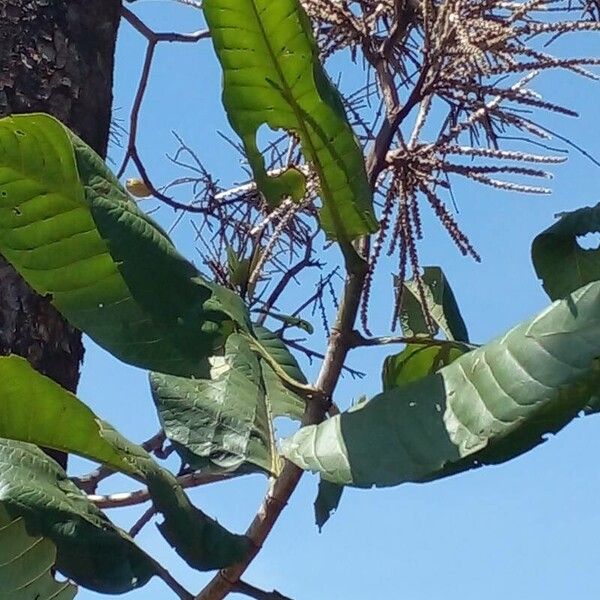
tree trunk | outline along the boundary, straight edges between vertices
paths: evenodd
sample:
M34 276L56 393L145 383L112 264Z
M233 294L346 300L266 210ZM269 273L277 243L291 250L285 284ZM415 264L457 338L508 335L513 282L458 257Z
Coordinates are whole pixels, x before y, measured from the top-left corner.
M16 113L46 112L61 120L102 156L106 156L111 114L114 53L120 10L120 0L0 0L0 116ZM23 356L39 371L74 392L79 381L79 369L84 353L80 332L69 325L54 309L47 300L34 292L4 259L0 256L0 354L14 353ZM62 465L66 466L66 455L49 451Z

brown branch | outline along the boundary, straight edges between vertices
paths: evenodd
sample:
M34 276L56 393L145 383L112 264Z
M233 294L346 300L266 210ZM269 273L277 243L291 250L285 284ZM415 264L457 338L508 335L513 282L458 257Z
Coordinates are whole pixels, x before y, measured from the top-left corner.
M88 495L88 499L98 507L102 509L120 508L142 504L151 500L151 496L147 488L138 490L104 495ZM180 476L176 479L182 488L191 488L227 480L237 476L234 474L207 474L193 473Z
M134 524L130 529L129 534L132 538L139 534L142 529L158 512L152 504L142 515Z
M335 325L330 336L320 372L315 385L324 398L331 400L333 393L341 375L347 355L351 348L351 339L359 309L362 292L368 270L366 259L370 245L369 238L365 236L355 244L356 260L347 262L347 275ZM285 461L284 468L267 495L246 534L254 544L243 561L222 571L196 596L195 600L223 600L233 589L260 550L302 477L303 471L291 462ZM373 190L379 174L385 165L385 160L394 136L404 118L420 100L427 71L425 67L405 106L397 111L394 107L388 107L387 116L376 138L375 144L366 162L369 181ZM317 401L308 401L303 425L315 424L324 421L329 408Z
M271 592L268 592L251 585L243 581L239 581L235 583L232 591L245 595L256 600L293 600L275 590Z
M95 494L95 493L100 482L116 473L112 468L103 465L90 473L77 477L73 477L72 480L81 490L88 494ZM166 437L162 430L141 444L146 451L152 453L159 454L165 441Z
M301 352L306 355L311 363L313 358L324 359L325 355L303 345L295 340L283 339L286 345ZM365 377L366 373L349 367L344 364L343 370L347 372L351 377L361 379Z
M189 34L170 32L157 33L152 30L136 15L127 8L122 7L122 17L135 28L148 41L140 79L130 114L130 129L127 147L122 163L117 173L117 178L121 177L130 161L134 163L144 184L148 187L152 195L169 206L177 210L196 213L207 213L205 208L182 203L176 201L159 191L152 182L142 161L137 148L137 137L140 113L147 87L152 64L157 44L161 42L195 42L210 37L210 31L204 30Z

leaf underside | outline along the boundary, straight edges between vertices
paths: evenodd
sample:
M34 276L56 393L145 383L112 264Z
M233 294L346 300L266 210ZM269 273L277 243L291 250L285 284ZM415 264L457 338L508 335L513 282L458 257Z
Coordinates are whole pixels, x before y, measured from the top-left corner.
M129 536L111 523L67 477L66 473L34 445L0 438L0 503L13 519L23 517L29 535L50 538L57 550L56 567L65 575L83 586L98 592L112 594L123 593L144 585L156 573L155 562L139 548Z
M340 96L321 66L310 23L298 0L205 0L203 8L215 49L223 70L223 101L230 123L241 139L257 184L271 206L276 207L283 197L289 196L298 201L303 196L305 187L304 175L291 168L278 176L267 176L264 160L256 141L257 131L264 123L274 130L283 129L294 133L298 138L306 160L311 162L318 175L323 206L320 213L321 225L329 237L346 241L377 230L377 224L372 208L372 194L367 179L362 152L347 120Z
M178 452L185 462L195 470L206 472L249 472L258 471L277 475L280 468L272 427L272 411L262 379L261 366L258 359L243 336L232 334L227 341L225 357L214 360L213 377L209 379L188 379L153 373L150 378L153 397L167 437L175 444Z
M181 378L153 372L150 377L152 395L166 434L185 463L202 472L236 472L240 474L258 472L277 475L281 467L274 436L273 418L284 416L300 420L304 412L304 401L285 387L271 366L252 350L247 340L242 335L232 334L227 341L225 356L212 358L211 377L206 379ZM257 338L271 357L287 375L303 383L307 381L298 365L281 340L264 327L255 326L254 331Z
M566 297L570 293L586 284L596 280L600 280L600 249L584 249L578 244L577 237L592 233L600 232L600 204L593 207L586 207L563 215L558 221L535 238L532 245L532 258L538 277L542 280L544 289L552 300Z
M600 376L597 358L600 354L600 282L594 282L576 291L566 300L556 302L535 318L516 327L500 338L464 355L435 374L400 388L392 389L355 408L320 425L305 427L285 442L283 454L302 468L320 472L323 477L333 482L361 487L394 485L410 481L419 482L431 480L485 464L504 462L542 443L547 433L555 433L568 423L596 397Z

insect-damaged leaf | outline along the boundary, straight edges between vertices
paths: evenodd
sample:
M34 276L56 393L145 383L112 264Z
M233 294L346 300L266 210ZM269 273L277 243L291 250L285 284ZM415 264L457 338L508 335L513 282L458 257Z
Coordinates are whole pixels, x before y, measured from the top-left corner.
M572 293L568 299L556 302L533 319L517 326L502 337L464 355L434 374L402 387L389 390L358 406L317 426L304 427L285 443L283 450L285 456L303 468L320 472L323 477L333 482L361 487L394 485L410 481L426 481L485 464L503 462L531 449L544 441L546 434L557 432L589 405L600 384L600 282L594 282Z
M304 174L291 168L276 176L267 175L263 157L257 146L256 133L264 123L272 129L286 129L298 137L306 160L311 162L318 176L323 207L320 214L321 225L330 238L347 241L376 230L377 224L372 207L372 194L368 182L362 153L346 117L339 93L329 80L320 62L310 23L298 0L205 0L203 8L215 49L223 70L223 100L231 125L241 138L257 184L271 206L276 207L285 195L299 201L305 190Z

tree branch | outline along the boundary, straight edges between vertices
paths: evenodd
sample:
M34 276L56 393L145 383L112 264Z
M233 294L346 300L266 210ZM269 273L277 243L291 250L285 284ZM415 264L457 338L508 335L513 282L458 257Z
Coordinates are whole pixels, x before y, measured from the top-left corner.
M198 213L206 213L205 208L177 202L159 191L152 182L142 161L137 148L137 135L140 111L148 84L149 76L157 44L161 42L195 42L210 37L210 33L207 29L188 34L169 32L158 33L149 28L140 18L127 8L122 6L122 17L135 28L148 42L141 75L130 116L130 130L126 152L121 165L117 173L117 178L121 177L130 161L134 162L142 180L154 197L173 208Z
M87 496L89 500L102 509L108 509L125 507L139 505L151 500L151 496L147 488L138 490L104 495L98 495L92 494ZM180 476L177 479L182 488L191 488L227 480L237 476L234 474L205 474L193 473Z
M416 336L388 336L369 338L362 336L358 331L354 331L350 337L350 348L378 346L396 344L409 344L430 346L449 345L459 347L463 347L467 346L473 348L477 348L478 344L472 344L451 340L443 340L432 338Z
M251 585L243 581L239 581L234 584L233 591L243 594L256 600L293 600L290 598L283 595L277 591L268 592Z
M77 477L70 478L80 489L88 494L95 494L97 488L100 482L116 473L114 470L104 465L103 465L90 473ZM165 433L161 430L140 445L148 452L157 454L161 450L166 438Z

